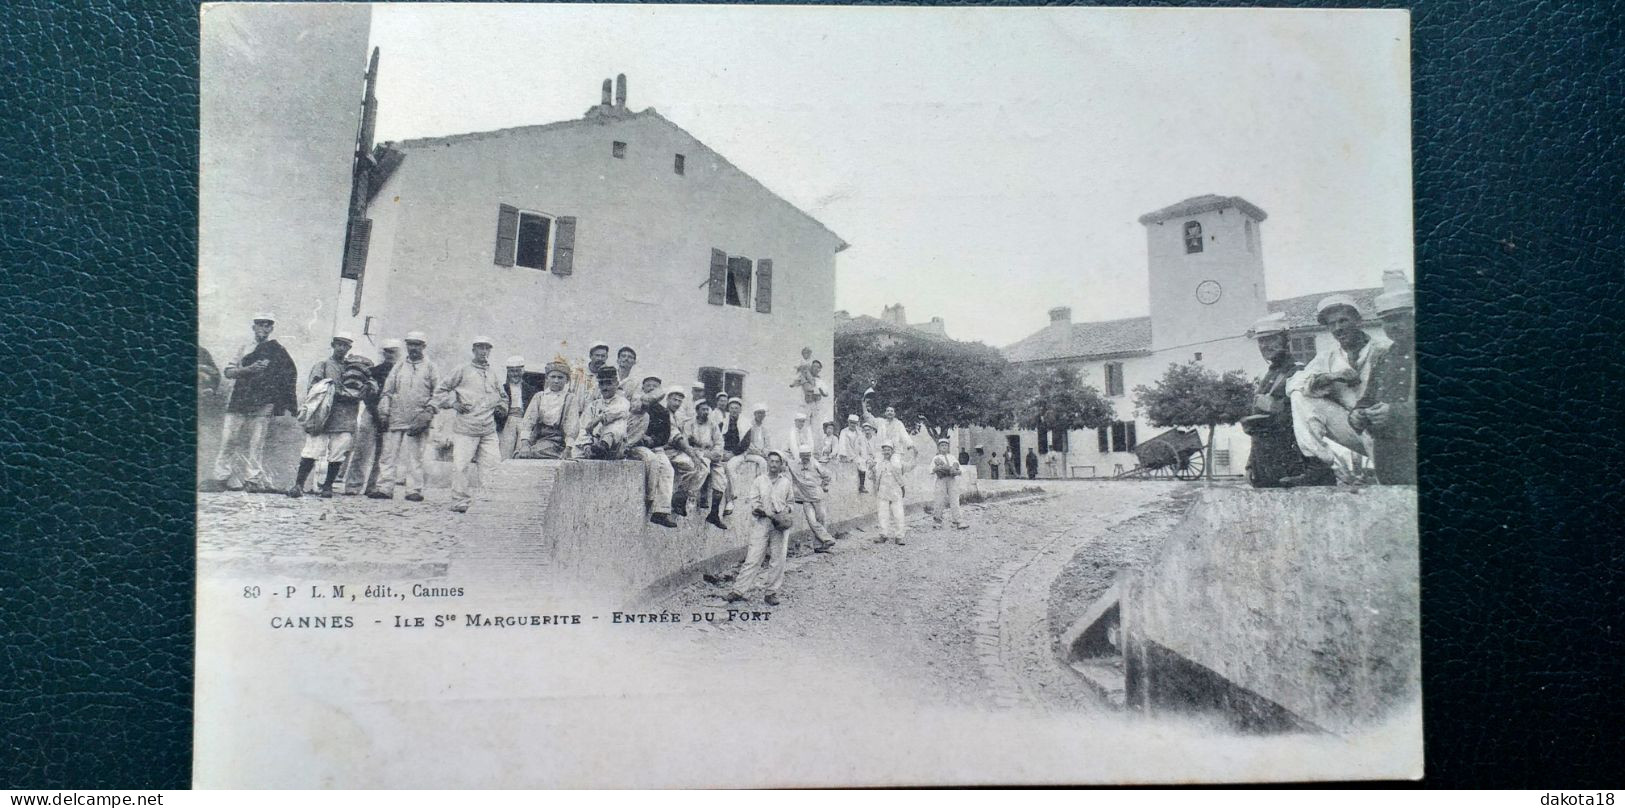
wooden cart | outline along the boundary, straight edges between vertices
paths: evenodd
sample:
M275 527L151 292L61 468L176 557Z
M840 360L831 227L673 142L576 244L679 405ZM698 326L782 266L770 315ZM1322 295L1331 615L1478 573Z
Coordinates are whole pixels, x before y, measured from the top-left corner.
M1180 480L1195 480L1201 477L1205 468L1206 447L1196 429L1174 428L1140 443L1132 450L1138 461L1137 466L1114 476L1118 479L1141 478L1176 478Z

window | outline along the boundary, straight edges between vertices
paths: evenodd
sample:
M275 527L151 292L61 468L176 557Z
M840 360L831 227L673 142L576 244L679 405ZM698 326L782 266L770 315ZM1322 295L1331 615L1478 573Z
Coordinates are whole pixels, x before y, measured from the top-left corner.
M1231 454L1230 450L1213 450L1215 466L1222 468L1228 468L1231 464Z
M747 306L750 296L753 264L749 258L730 256L728 260L728 267L726 293L726 304L734 306Z
M1289 352L1293 362L1306 365L1316 355L1315 340L1315 334L1295 334L1289 336Z
M612 157L623 160L626 154L627 146L626 142L617 141L612 142Z
M1117 421L1108 426L1098 427L1097 432L1098 448L1101 453L1112 452L1126 452L1131 451L1137 446L1136 427L1135 422L1127 422Z
M1194 361L1198 361L1198 362L1203 360L1203 352L1194 352Z
M685 175L685 156L682 154L675 154L673 167L676 174L681 175Z
M1050 443L1053 450L1060 452L1067 452L1067 433L1065 430L1057 429L1051 431L1051 438Z
M520 212L514 263L518 266L546 270L550 232L552 223L549 217L530 212Z
M741 371L731 371L716 367L700 367L698 377L704 389L704 393L706 401L713 401L719 392L725 392L731 397L742 397L745 373Z
M761 313L771 313L773 262L771 258L763 258L756 261L740 256L731 256L719 249L713 248L711 252L710 272L708 280L708 302L712 305L727 305L745 308L752 308Z
M1257 243L1256 232L1254 223L1250 218L1244 221L1244 228L1246 248L1249 253L1257 253Z
M494 256L494 264L506 267L518 266L547 271L562 276L572 275L576 224L574 216L558 216L532 211L523 211L511 205L501 204L499 208Z
M1123 367L1121 362L1107 362L1105 366L1105 384L1107 396L1124 396L1124 384Z
M1195 221L1185 222L1183 227L1185 246L1185 250L1187 254L1201 253L1203 251L1202 230L1200 223Z

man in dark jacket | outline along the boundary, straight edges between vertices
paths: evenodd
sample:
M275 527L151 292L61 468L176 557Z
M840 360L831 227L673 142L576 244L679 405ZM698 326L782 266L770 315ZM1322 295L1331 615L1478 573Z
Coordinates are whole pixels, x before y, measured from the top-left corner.
M376 392L370 373L373 363L363 358L348 356L355 340L349 332L339 331L332 339L332 354L314 366L307 376L307 395L320 381L332 381L336 388L325 424L319 433L307 431L294 486L287 491L288 497L299 498L311 471L320 463L325 463L325 476L319 488L321 498L332 498L334 482L352 450L362 401Z
M1295 485L1330 485L1336 482L1330 467L1320 460L1303 456L1295 436L1291 402L1286 391L1287 381L1303 367L1292 360L1289 348L1289 329L1285 314L1277 312L1256 322L1251 331L1261 355L1268 364L1268 369L1255 388L1253 411L1241 421L1242 429L1251 439L1251 449L1246 471L1249 482L1255 487L1287 487Z
M254 493L274 492L278 489L263 465L263 450L272 419L278 415L294 412L297 408L296 398L297 370L286 350L271 336L276 318L270 313L257 313L252 320L253 341L233 352L221 375L234 382L223 421L221 439L211 478L199 485L200 492L243 490Z
M1028 479L1033 480L1037 478L1039 464L1039 460L1034 449L1029 448L1025 457L1025 466Z
M1414 398L1415 368L1413 294L1401 277L1385 279L1386 291L1376 298L1375 306L1382 321L1385 334L1394 345L1374 366L1367 390L1348 417L1350 426L1371 436L1373 444L1373 461L1379 483L1414 485L1416 481L1416 414Z

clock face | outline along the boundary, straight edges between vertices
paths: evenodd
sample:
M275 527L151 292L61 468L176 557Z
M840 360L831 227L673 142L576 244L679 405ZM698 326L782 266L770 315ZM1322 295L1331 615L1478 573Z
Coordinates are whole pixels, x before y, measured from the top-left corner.
M1211 280L1205 280L1196 287L1196 297L1199 302L1206 305L1210 305L1215 303L1220 299L1222 292L1222 288L1218 282Z

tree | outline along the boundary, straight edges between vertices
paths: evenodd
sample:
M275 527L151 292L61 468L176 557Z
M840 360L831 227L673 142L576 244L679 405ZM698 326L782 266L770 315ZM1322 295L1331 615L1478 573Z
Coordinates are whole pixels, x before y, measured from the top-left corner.
M1204 458L1205 475L1211 480L1214 463L1211 455L1214 435L1217 424L1235 424L1252 411L1254 383L1240 371L1233 371L1220 375L1195 361L1183 365L1170 364L1163 377L1153 386L1136 386L1134 392L1137 406L1153 426L1194 428L1204 426L1208 428L1207 449Z
M835 340L835 404L837 420L851 413L860 413L864 390L875 389L872 408L895 407L901 419L911 425L923 422L933 440L946 436L952 428L978 426L1006 428L1014 421L1008 393L1015 384L1015 369L997 350L983 344L931 339L907 340L881 348L872 334L840 335Z
M1116 418L1114 406L1100 394L1098 389L1081 382L1078 372L1070 367L1061 367L1053 370L1033 370L1023 374L1018 391L1027 398L1018 405L1019 421L1021 427L1038 430L1061 430L1094 429L1111 424Z

